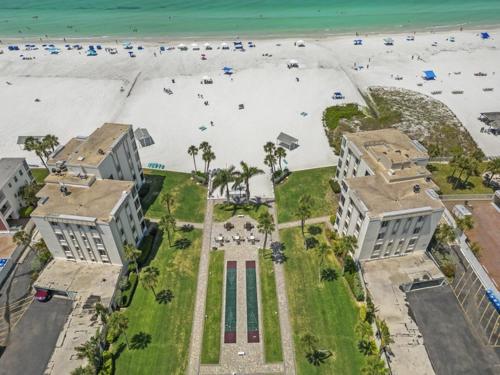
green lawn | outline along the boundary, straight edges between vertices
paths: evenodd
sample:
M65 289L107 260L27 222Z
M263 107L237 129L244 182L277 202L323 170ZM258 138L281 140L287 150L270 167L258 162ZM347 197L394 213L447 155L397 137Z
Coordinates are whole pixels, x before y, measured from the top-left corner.
M202 350L202 356L201 363L208 364L219 364L221 331L222 311L223 279L224 273L224 251L217 251L210 254L209 275L206 303L205 307L207 316L205 320L204 327Z
M481 176L471 176L468 181L467 185L464 187L458 187L457 189L453 189L453 182L448 181L448 176L451 176L454 168L448 164L440 163L429 163L429 168L432 172L432 178L439 188L442 194L483 194L494 193L493 189L483 185ZM482 163L479 169L482 173L486 167L485 163ZM456 172L456 176L460 173ZM465 176L461 179L464 180Z
M267 363L280 362L283 360L282 355L282 351L280 329L277 297L275 280L273 263L269 257L269 252L264 252L262 249L259 253L260 281L262 306L263 334L264 339L265 359Z
M267 210L267 206L263 204L258 205L250 204L245 204L239 205L223 203L215 205L214 210L214 220L218 222L223 222L228 220L232 217L239 214L247 215L256 220L258 219L259 215Z
M166 209L160 201L160 194L163 192L170 192L174 195L173 213L177 220L203 223L206 204L206 188L192 181L190 174L177 172L165 171L156 171L144 169L146 182L150 184L150 188L146 196L141 201L146 217L151 218L160 218L166 213Z
M160 270L159 284L156 288L156 292L167 288L173 290L174 300L168 304L158 304L155 300L151 290L146 290L139 281L132 302L125 312L129 319L129 325L127 335L129 342L133 340L134 335L143 332L151 337L151 341L145 349L124 349L116 360L116 374L184 374L187 366L196 290L197 275L201 245L202 234L199 229L188 233L182 233L183 236L192 240L192 244L188 249L178 250L169 247L166 239L163 240L154 259L150 262ZM181 233L175 234L180 237Z
M45 176L46 178L49 173L49 171L45 168L32 168L31 171L36 182L40 184L43 184L44 182Z
M286 181L276 187L275 191L276 201L278 212L278 222L282 223L300 219L294 214L300 197L305 194L309 194L313 197L314 203L312 211L312 217L316 217L335 214L337 199L330 186L329 181L335 175L336 167L320 168L293 172Z
M285 266L288 299L296 354L297 372L302 375L321 374L358 375L364 362L364 358L357 348L357 340L354 328L359 318L359 312L344 279L340 276L336 281L320 283L318 279L319 259L315 250L304 250L300 227L280 231L280 237L285 246L285 252L287 259ZM316 367L307 361L300 339L305 333L311 333L319 339L319 349L327 349L334 352L334 358L327 359L325 363ZM331 253L329 257L325 262L325 266L337 268L334 257ZM317 240L326 241L323 234L319 234Z

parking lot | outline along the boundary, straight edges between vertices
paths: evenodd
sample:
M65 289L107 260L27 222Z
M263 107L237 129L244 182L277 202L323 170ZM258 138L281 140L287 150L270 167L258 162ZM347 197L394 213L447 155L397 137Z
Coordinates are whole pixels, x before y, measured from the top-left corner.
M13 375L42 374L45 370L55 346L60 333L72 309L72 301L58 298L52 298L49 302L43 303L35 301L32 303L11 333L9 341L4 353L0 358L0 375Z
M491 375L500 374L500 360L492 348L484 345L484 340L475 332L466 319L451 289L448 285L412 291L406 295L412 312L420 331L423 335L425 345L435 371L437 375L468 375L472 374Z

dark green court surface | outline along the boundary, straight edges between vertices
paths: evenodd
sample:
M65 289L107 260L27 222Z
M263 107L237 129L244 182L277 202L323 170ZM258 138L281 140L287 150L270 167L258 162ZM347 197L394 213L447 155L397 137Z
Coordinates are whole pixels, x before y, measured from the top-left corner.
M246 292L247 314L247 335L248 343L259 343L259 330L258 307L257 291L256 272L256 261L246 261Z
M236 343L236 326L237 312L236 308L237 286L237 268L236 270L237 262L235 261L228 261L226 271L226 285L225 308L225 316L224 339L224 343Z

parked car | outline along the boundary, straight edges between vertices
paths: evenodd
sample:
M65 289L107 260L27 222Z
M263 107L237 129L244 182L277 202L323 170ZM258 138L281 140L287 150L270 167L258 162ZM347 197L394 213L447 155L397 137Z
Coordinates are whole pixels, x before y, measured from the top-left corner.
M39 301L40 302L45 302L49 301L52 295L52 294L49 290L39 289L38 289L35 295L35 299Z

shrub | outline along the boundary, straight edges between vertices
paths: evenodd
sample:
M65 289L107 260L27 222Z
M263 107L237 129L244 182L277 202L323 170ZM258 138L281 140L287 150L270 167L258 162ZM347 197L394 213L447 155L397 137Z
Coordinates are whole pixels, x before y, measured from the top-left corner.
M357 267L355 262L351 256L347 256L344 261L344 273L348 273L351 274L357 272Z
M137 286L138 280L136 272L132 272L128 274L129 288L123 291L122 294L122 300L120 306L121 307L128 307L130 303L134 293Z
M450 261L446 261L442 263L441 268L442 271L445 276L449 278L453 278L455 275L455 265Z
M364 301L365 296L363 286L362 288L362 283L357 272L353 273L350 273L344 274L344 276L353 294L357 301Z
M109 351L104 351L102 355L103 359L103 364L98 374L101 375L112 375L114 372L114 362L112 353Z
M319 244L319 242L316 238L312 237L307 237L305 240L305 246L306 250L314 248Z
M341 188L339 184L336 180L332 178L332 179L329 180L330 185L332 189L335 194L339 194L341 192Z

